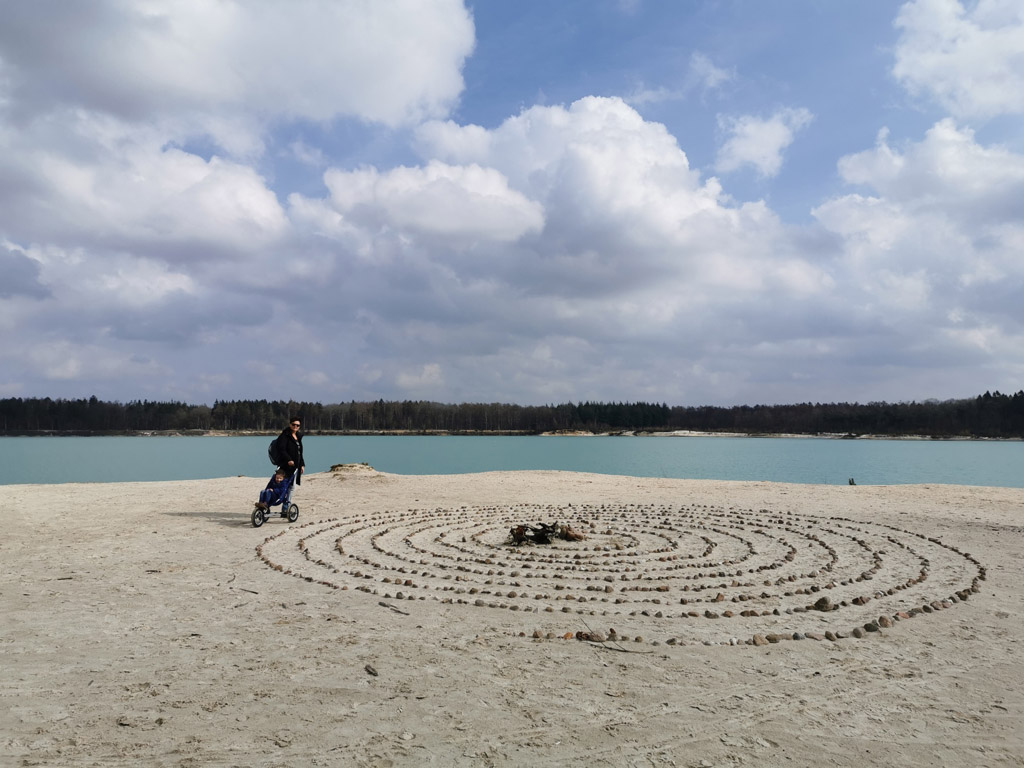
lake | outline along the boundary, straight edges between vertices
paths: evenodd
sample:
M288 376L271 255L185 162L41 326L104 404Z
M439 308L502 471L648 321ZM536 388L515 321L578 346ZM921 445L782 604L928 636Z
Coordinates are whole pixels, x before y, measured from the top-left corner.
M797 438L700 437L450 436L389 435L385 436L306 436L304 440L308 472L326 471L332 464L365 462L381 471L399 474L453 474L500 470L565 470L629 476L832 484L846 484L851 476L859 484L881 485L926 483L1024 487L1024 441L952 441ZM217 437L160 437L0 437L0 484L183 480L243 475L264 478L273 471L265 452L271 436Z

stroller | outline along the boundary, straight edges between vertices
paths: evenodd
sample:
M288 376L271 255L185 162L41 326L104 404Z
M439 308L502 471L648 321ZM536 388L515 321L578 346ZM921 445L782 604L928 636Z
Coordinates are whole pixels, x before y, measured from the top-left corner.
M293 524L299 517L299 506L290 502L295 479L297 472L290 476L286 476L263 507L259 502L255 507L251 516L252 527L260 527L267 520L271 507L282 506L280 516Z

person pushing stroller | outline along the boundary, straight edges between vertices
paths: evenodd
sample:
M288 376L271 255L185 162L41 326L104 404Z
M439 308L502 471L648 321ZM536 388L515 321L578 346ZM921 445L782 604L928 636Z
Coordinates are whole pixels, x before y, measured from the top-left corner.
M302 436L299 432L301 425L301 418L293 417L280 436L271 443L269 453L271 460L276 466L275 472L262 492L252 514L252 522L255 527L261 526L265 520L269 509L274 506L282 505L281 516L294 523L298 516L298 506L291 503L293 485L301 484L301 477L304 471Z
M305 468L303 452L302 436L299 431L303 422L300 417L294 417L289 421L289 426L284 429L276 441L279 466L289 478L294 476L295 485L301 485L301 476Z

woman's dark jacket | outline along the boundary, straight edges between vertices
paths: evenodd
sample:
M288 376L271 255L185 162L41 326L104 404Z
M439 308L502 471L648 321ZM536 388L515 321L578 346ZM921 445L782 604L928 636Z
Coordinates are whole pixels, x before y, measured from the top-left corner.
M281 468L290 476L298 470L296 478L296 484L301 484L301 470L303 466L303 458L302 437L301 433L296 435L296 439L292 439L291 429L286 427L277 439L278 445L278 454L283 460ZM287 465L289 461L295 462L292 466Z

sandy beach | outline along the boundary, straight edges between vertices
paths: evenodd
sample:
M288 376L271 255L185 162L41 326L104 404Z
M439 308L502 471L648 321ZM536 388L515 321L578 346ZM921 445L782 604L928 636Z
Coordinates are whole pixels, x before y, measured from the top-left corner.
M1024 490L957 486L823 486L633 478L559 472L506 472L453 476L398 476L350 467L307 477L294 496L301 515L293 525L276 516L254 529L249 516L266 479L243 477L187 482L7 486L0 580L0 766L448 766L1024 766ZM586 540L507 545L510 525L565 522L586 534Z

